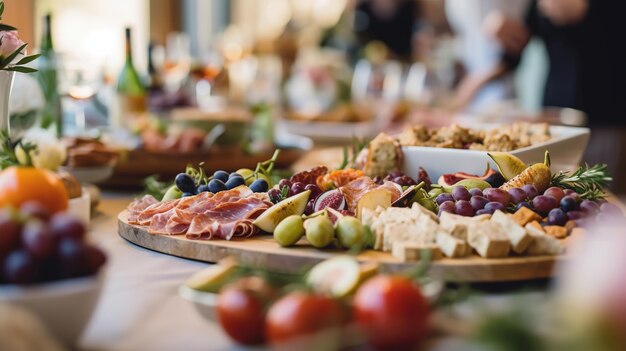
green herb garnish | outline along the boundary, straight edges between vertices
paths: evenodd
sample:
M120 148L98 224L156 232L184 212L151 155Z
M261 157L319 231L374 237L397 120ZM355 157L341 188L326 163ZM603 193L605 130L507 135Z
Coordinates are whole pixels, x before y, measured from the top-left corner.
M561 172L554 174L551 180L551 186L557 186L563 188L571 189L577 192L584 199L594 199L601 198L605 196L604 190L613 179L608 172L606 164L597 164L591 167L587 165L582 166L572 172Z

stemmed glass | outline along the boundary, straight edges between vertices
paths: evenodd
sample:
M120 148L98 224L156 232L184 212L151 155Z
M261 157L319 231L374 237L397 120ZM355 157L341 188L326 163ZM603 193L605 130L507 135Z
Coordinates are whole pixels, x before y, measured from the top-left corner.
M85 133L87 129L87 121L85 111L86 107L92 98L98 91L102 78L101 73L97 65L75 62L69 65L65 71L66 87L66 94L73 100L74 113L75 117L74 121L75 133L79 135Z

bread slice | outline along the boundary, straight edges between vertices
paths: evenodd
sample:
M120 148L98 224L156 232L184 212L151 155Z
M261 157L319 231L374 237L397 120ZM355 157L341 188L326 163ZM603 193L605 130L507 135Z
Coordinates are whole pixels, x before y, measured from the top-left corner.
M392 171L400 169L402 165L402 151L399 143L392 137L384 133L381 133L369 143L367 160L364 169L365 174L371 177L383 177Z

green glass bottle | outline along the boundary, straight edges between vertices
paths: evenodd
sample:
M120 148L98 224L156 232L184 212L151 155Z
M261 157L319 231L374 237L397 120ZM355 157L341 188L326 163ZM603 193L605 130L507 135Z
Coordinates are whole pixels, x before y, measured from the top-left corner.
M113 119L113 124L118 127L123 127L133 129L137 127L139 122L145 119L147 108L146 89L138 73L133 64L131 38L131 29L126 27L125 34L125 54L126 56L125 63L119 75L116 90L117 109L114 113Z
M47 129L55 124L57 137L63 137L63 123L61 101L58 89L58 60L53 46L51 22L51 15L47 14L44 18L43 32L40 47L40 58L37 60L38 64L38 72L37 77L45 98L45 105L42 112L41 127Z

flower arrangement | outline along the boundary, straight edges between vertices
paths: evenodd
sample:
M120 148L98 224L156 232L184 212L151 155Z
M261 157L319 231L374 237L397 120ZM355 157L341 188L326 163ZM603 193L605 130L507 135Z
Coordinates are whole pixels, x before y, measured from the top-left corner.
M4 1L0 0L0 70L9 71L13 71L25 73L29 73L36 72L36 69L24 66L25 65L39 57L39 54L27 56L25 51L27 44L19 39L17 31L15 27L2 23L2 16L5 6Z

